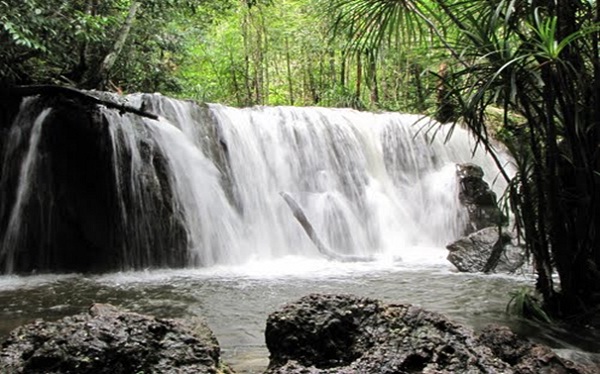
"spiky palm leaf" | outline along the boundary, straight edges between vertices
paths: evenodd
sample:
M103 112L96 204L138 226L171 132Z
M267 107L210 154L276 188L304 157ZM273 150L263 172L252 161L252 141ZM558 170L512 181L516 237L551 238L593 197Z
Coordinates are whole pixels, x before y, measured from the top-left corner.
M503 107L505 113L504 124L511 132L518 172L509 185L509 198L518 223L534 261L538 278L537 287L552 312L565 314L581 312L600 303L600 145L600 74L598 2L572 1L557 7L553 1L497 0L332 0L330 10L335 15L334 30L348 38L348 48L353 51L376 49L393 42L413 42L424 39L424 35L436 35L456 60L450 74L443 76L444 98L454 104L459 118L473 133L484 147L492 149L488 133L486 112L490 105ZM524 125L511 128L507 117L510 112L517 112L526 120ZM561 285L560 290L555 288L552 278L553 268L559 273Z
M368 50L377 50L385 44L400 43L411 43L426 37L427 29L424 25L420 16L419 0L332 0L327 2L327 11L334 15L332 30L337 34L341 34L347 37L347 49L353 53Z

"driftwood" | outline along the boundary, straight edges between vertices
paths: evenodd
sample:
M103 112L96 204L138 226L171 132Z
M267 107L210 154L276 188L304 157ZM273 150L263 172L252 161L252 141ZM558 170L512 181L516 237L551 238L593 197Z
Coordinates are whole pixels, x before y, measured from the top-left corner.
M109 108L118 110L121 112L125 112L130 113L147 118L158 120L158 116L152 113L147 112L140 108L101 99L83 91L74 88L52 85L30 85L28 86L14 86L0 89L0 96L17 97L24 97L38 95L56 95L58 94L77 98L98 105L103 105Z
M297 202L295 201L291 195L285 192L280 192L280 194L287 204L296 219L300 224L308 236L321 254L323 254L327 259L345 262L350 262L373 261L372 257L367 256L349 255L337 253L326 246L321 240L314 229L312 225Z

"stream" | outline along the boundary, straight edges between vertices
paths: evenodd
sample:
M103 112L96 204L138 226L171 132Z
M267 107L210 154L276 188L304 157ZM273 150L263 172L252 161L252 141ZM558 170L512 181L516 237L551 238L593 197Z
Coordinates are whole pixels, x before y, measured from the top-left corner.
M229 266L195 269L124 272L93 276L76 274L60 275L0 276L0 336L5 337L12 328L39 318L51 320L83 311L93 303L110 303L132 311L164 317L202 316L217 336L221 346L223 359L239 373L261 373L268 365L268 354L264 340L264 332L267 316L283 305L310 293L347 293L375 298L391 303L410 303L445 314L454 320L477 329L489 323L505 324L536 341L550 345L561 355L583 363L600 362L600 346L598 338L589 332L568 332L558 329L543 328L507 315L505 309L511 290L532 286L534 280L530 274L505 275L488 275L457 273L443 258L443 250L421 247L414 252L422 251L427 257L415 257L408 261L394 262L383 260L372 263L341 263L306 257L290 256L277 260L256 260L241 266Z

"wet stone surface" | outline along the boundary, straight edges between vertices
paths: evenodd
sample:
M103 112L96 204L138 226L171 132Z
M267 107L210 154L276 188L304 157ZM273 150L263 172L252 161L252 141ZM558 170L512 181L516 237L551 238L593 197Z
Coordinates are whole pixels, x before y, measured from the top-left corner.
M0 373L108 373L113 374L124 373L227 373L229 369L220 362L220 348L214 335L207 325L198 319L178 320L157 318L123 311L107 304L94 304L87 313L66 317L55 322L45 322L40 320L13 330L3 344L0 353Z
M531 343L514 335L509 329L500 327L489 327L479 335L437 313L430 312L408 304L385 304L376 300L346 295L334 295L312 294L286 306L269 316L266 329L266 342L271 354L268 374L298 373L331 374L390 373L593 373L558 357L549 348Z

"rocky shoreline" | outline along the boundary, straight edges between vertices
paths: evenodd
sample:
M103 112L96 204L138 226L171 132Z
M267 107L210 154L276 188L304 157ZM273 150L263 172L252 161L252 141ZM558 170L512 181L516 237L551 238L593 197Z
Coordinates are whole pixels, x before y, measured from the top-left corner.
M478 333L443 316L409 304L386 304L377 300L348 295L311 294L284 306L270 315L266 323L265 339L270 353L269 365L264 374L295 373L334 374L367 373L554 373L592 374L595 369L580 366L559 357L547 347L529 342L515 335L506 327L490 326ZM130 312L105 304L95 304L85 313L67 317L54 322L38 321L15 329L2 344L0 352L0 373L7 373L202 373L225 374L234 372L221 360L218 342L209 327L199 319L178 320L157 318Z

